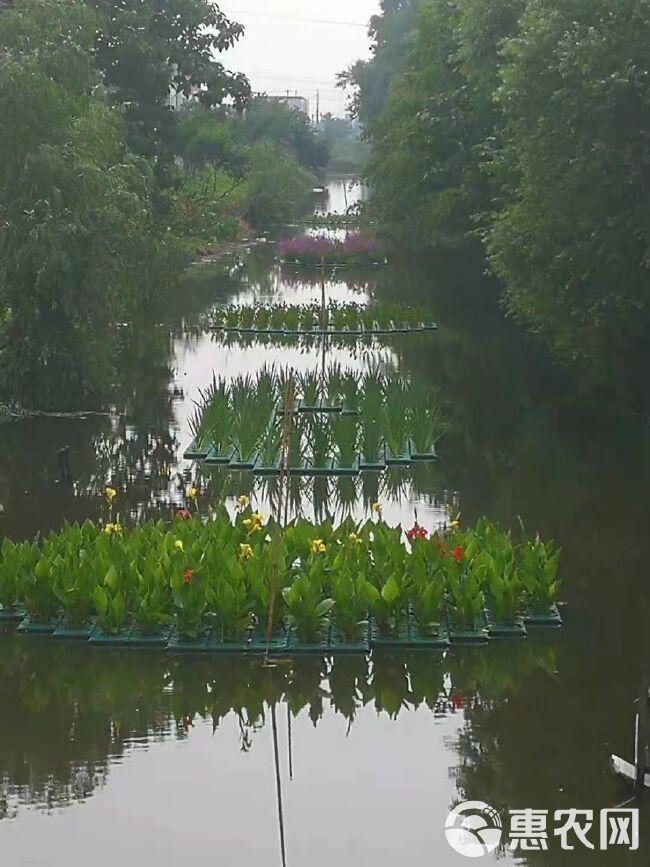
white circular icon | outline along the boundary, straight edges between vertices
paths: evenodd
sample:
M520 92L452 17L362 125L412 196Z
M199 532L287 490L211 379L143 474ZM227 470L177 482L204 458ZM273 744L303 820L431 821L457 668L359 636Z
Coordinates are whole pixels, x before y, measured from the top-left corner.
M447 839L452 848L460 854L470 858L482 857L494 851L499 845L502 834L502 826L501 819L497 810L484 802L476 801L469 801L460 804L451 811L447 819L445 827Z

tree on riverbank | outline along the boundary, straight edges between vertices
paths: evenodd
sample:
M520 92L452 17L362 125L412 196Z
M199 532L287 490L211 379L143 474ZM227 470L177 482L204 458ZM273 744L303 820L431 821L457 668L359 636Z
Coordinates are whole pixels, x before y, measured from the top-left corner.
M645 192L650 152L647 105L650 98L650 12L646 0L512 0L415 0L408 4L417 24L405 52L403 34L391 38L388 23L396 11L386 9L383 24L372 23L378 34L375 56L351 82L358 87L357 106L367 105L381 86L388 94L378 115L371 112L365 127L372 153L368 171L374 208L386 234L404 250L418 252L472 246L500 279L508 310L538 334L561 358L606 371L614 362L628 369L650 353L650 298L647 291L649 225ZM387 38L399 60L385 88Z
M104 403L116 376L116 324L131 321L141 305L169 290L191 253L208 242L236 237L242 217L254 224L266 219L287 219L313 187L314 177L299 163L318 164L320 140L290 112L286 118L296 152L243 135L249 125L239 112L251 92L245 76L228 72L216 57L244 32L208 0L170 0L164 4L125 0L17 0L0 15L0 115L5 119L0 136L0 403L15 402L38 410L90 409ZM172 111L169 102L170 89L195 98L204 127L185 155L182 135L185 113ZM217 109L227 99L229 111Z
M0 18L0 116L11 119L0 136L0 308L3 318L0 334L0 397L44 409L78 407L81 400L94 404L113 376L113 324L137 302L144 282L170 256L170 245L156 238L151 214L152 172L146 161L129 153L123 143L123 123L119 113L107 106L94 62L95 16L86 6L76 3L50 2L43 4L22 3Z

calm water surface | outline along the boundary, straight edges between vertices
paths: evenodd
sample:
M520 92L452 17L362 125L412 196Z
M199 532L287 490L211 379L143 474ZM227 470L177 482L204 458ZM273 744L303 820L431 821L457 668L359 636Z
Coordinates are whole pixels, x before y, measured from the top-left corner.
M449 865L468 863L445 842L444 821L453 803L468 799L487 801L507 816L508 809L600 809L617 805L632 795L608 768L612 751L630 759L632 715L646 649L650 512L650 448L647 429L637 420L612 416L607 405L584 395L499 314L488 287L449 278L442 264L436 271L395 265L379 272L331 275L325 288L330 299L417 300L428 304L441 329L434 335L388 339L379 346L330 348L326 357L359 370L375 358L435 386L451 420L438 464L419 468L417 474L294 484L291 511L321 518L326 512L363 516L378 498L389 521L433 525L456 507L468 523L483 513L513 529L519 522L561 543L565 630L532 636L527 642L447 654L376 655L373 659L299 660L266 671L256 660L178 659L145 652L99 651L0 634L0 865L65 867L157 864L162 867L211 858L238 867L287 865ZM232 376L272 363L304 368L324 363L314 346L242 345L215 338L202 328L209 307L227 301L320 300L321 283L275 266L272 245L261 244L222 264L193 267L180 291L142 322L125 326L113 418L38 420L0 427L0 533L22 538L57 527L64 521L102 517L101 490L109 481L119 490L123 520L170 513L191 478L201 485L201 506L248 491L268 515L275 492L249 477L200 472L182 460L193 403L214 374ZM640 852L559 852L558 847L527 857L528 864L647 864L649 813L642 811ZM341 210L342 184L336 181L320 211ZM72 482L62 481L57 451L68 446ZM514 861L512 854L499 852L502 864Z

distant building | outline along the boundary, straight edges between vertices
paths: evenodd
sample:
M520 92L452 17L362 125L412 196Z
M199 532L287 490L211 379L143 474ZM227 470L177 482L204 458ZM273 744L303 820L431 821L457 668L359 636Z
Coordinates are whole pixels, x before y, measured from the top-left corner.
M309 117L309 111L310 107L308 99L295 93L293 96L289 94L277 96L268 96L267 99L280 103Z
M197 86L193 86L189 96L187 96L182 92L175 89L173 85L170 84L168 96L168 106L174 110L179 110L190 104L198 102L201 91L201 88Z

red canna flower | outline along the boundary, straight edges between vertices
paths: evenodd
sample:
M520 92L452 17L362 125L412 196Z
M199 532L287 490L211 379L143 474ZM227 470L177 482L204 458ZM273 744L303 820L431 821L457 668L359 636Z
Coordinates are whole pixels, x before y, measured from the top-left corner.
M416 539L427 539L428 533L426 529L422 527L416 523L407 533L407 538L410 543Z
M194 573L193 570L187 569L183 572L183 583L188 585L191 581Z
M193 721L191 716L184 716L182 722L185 732L188 732L191 727L193 727Z
M463 550L461 546L456 546L451 552L451 557L457 562L461 562L463 558Z
M464 698L460 695L454 695L451 699L452 707L456 710L461 710L464 706Z
M191 518L191 513L186 508L180 508L176 513L176 518L182 520L187 520Z

